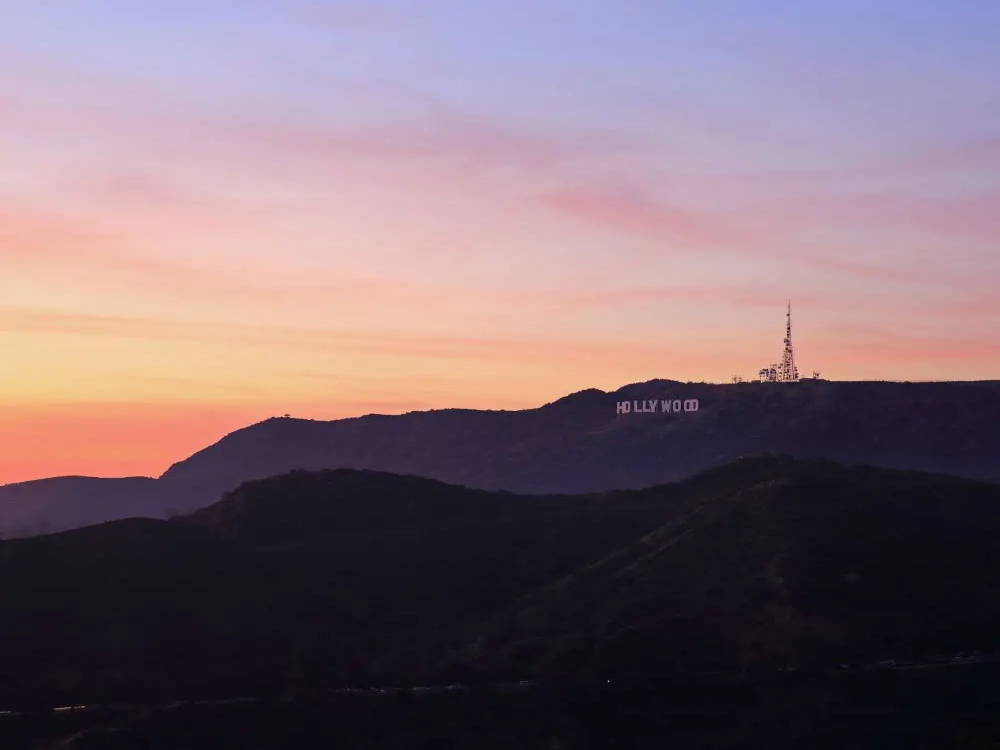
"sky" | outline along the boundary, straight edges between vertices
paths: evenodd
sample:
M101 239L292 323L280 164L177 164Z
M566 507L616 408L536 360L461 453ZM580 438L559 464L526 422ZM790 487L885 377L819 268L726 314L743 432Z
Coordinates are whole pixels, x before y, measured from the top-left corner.
M833 379L955 380L1000 378L1000 3L956 0L721 0L318 2L291 0L3 0L0 20L0 483L62 474L151 475L238 427L278 414L321 419L446 407L529 408L590 386L608 390L649 378L725 382L779 359L786 301L792 300L799 369Z

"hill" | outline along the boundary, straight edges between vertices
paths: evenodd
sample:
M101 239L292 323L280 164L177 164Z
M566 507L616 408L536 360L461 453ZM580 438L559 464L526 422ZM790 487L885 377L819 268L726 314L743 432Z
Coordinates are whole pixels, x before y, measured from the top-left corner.
M915 657L969 649L996 650L1000 611L995 543L1000 527L1000 487L964 479L778 458L746 459L673 485L579 496L526 496L466 489L430 480L365 471L297 472L245 484L208 509L169 521L134 519L0 544L0 703L76 703L123 696L136 699L280 693L340 686L523 676L582 678L611 673L639 678L657 675Z
M68 476L36 480L0 486L0 537L18 537L52 532L100 523L112 519L146 515L157 517L162 515L166 504L166 486L149 477L105 478Z
M293 468L364 468L421 475L476 487L533 493L594 491L642 487L679 479L750 453L771 452L953 474L1000 481L1000 383L901 383L806 381L791 385L750 383L734 385L697 384L655 379L607 393L592 388L535 409L509 412L499 411L445 410L324 422L275 418L236 432L170 468L162 477L217 494L252 476L265 476ZM697 413L617 415L616 403L663 399L699 399Z
M0 487L0 534L8 536L78 526L78 506L89 505L87 519L104 520L139 514L160 517L204 507L244 481L297 469L357 468L425 476L466 486L525 493L576 493L645 487L681 479L745 455L769 452L1000 481L1000 382L913 383L804 381L797 384L747 384L720 385L654 380L607 393L591 388L537 408L518 411L439 410L391 416L375 415L326 422L285 418L270 419L235 432L172 467L155 483L132 489L132 512L119 502L68 494L62 503L39 502L35 510L8 517L10 487ZM698 399L697 412L617 414L616 403L626 401L631 406Z
M833 664L913 659L977 649L992 650L1000 645L995 628L1000 622L1000 584L993 576L989 548L1000 528L1000 487L942 476L776 458L745 461L707 473L685 486L702 487L701 498L663 525L611 555L525 597L498 618L468 654L492 671L547 675L579 670L581 675L641 676L689 670L829 666Z
M35 697L52 702L71 702L109 695L145 696L271 692L293 685L339 684L376 679L417 679L439 671L447 650L491 613L518 596L624 544L660 523L674 491L582 497L526 497L464 489L421 478L341 470L311 473L298 472L245 484L216 504L193 515L169 521L133 519L0 544L0 703Z

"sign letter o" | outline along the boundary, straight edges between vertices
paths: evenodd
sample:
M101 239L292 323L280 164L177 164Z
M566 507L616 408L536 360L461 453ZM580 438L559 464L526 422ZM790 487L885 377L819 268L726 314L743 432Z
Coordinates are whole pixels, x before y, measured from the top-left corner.
M684 401L683 407L685 412L694 412L699 410L699 399L689 399Z

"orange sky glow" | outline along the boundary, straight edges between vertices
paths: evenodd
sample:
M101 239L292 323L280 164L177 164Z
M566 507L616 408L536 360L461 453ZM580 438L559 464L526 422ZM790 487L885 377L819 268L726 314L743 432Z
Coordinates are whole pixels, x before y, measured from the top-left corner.
M649 378L726 382L735 374L749 378L780 354L785 300L792 299L800 369L834 379L987 379L1000 377L1000 145L994 77L952 64L954 49L994 64L996 52L962 36L975 26L915 25L907 32L929 41L917 59L885 37L845 43L825 20L794 11L781 19L698 20L694 15L660 25L637 5L609 26L597 14L575 21L516 1L490 13L431 2L419 13L388 2L380 13L286 13L264 4L199 16L198 30L186 30L187 4L150 3L149 15L117 14L106 30L64 24L44 23L18 0L9 21L24 33L0 49L0 325L4 367L0 371L0 484L57 474L152 475L237 427L281 413L322 419L443 407L527 408L591 386L607 389ZM521 53L471 40L517 28ZM588 41L599 32L621 53L611 62ZM804 49L796 39L815 24L815 48ZM750 43L766 28L767 53Z

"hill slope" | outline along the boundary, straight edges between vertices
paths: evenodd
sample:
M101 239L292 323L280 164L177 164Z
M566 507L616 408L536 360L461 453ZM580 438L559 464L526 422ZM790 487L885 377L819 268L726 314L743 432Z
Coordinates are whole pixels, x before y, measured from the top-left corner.
M315 473L297 472L244 485L210 508L174 521L131 519L45 536L0 542L0 703L41 695L56 703L123 693L136 697L279 690L285 686L418 677L439 669L446 649L490 613L522 594L622 545L661 522L673 491L574 498L524 497L470 490L420 478L341 470Z
M585 676L610 672L633 675L872 659L1000 646L1000 572L993 549L1000 529L1000 487L948 477L770 458L743 460L675 485L582 496L521 496L460 488L425 479L355 471L299 472L246 484L209 508L174 521L132 520L0 544L0 702L76 702L126 694L132 698L260 693L348 684L453 679L457 669L491 679L514 675Z
M363 468L415 474L478 487L523 492L584 492L644 486L675 480L748 454L769 452L875 464L895 468L936 471L990 480L1000 479L1000 383L895 383L806 381L792 385L760 384L719 385L682 383L661 380L627 386L615 392L583 391L537 409L512 412L448 410L321 422L275 418L237 432L172 467L162 477L218 494L246 479L296 468ZM700 410L694 413L616 415L616 402L669 399L700 399Z
M932 471L1000 482L1000 382L956 383L902 383L804 381L796 385L768 384L710 385L660 380L627 386L612 393L589 389L535 409L516 411L441 410L392 416L376 415L327 422L292 419L271 419L238 431L171 467L158 481L134 492L131 512L119 502L80 494L56 505L40 501L34 511L8 514L10 487L0 487L0 536L79 526L78 506L88 505L86 520L105 520L139 514L159 517L204 507L244 481L297 469L357 468L420 475L469 486L526 493L587 492L644 487L680 479L751 453L770 452L905 469ZM616 402L637 403L667 399L699 399L698 412L616 415Z
M780 459L743 461L708 473L688 485L710 484L715 489L658 528L608 557L526 597L497 619L469 654L472 661L482 657L489 669L527 673L646 674L696 668L804 665L915 657L1000 646L1000 584L990 549L1000 530L1000 487L942 476Z
M105 478L66 476L17 483L0 486L0 538L26 536L52 532L100 523L111 519L138 516L162 516L169 504L167 487L163 484L149 477Z

